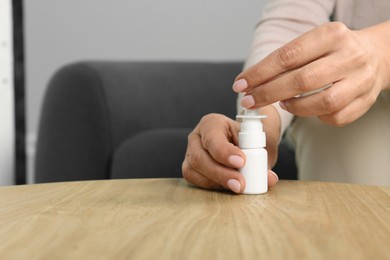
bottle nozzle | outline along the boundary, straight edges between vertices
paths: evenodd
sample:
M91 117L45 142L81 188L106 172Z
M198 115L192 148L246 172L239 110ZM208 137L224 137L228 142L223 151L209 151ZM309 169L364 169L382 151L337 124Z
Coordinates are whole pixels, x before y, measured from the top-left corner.
M257 109L254 110L244 109L244 113L241 115L237 115L236 118L241 119L245 122L248 121L245 119L262 119L268 117L265 115L260 115Z
M243 115L237 115L237 118L242 119L241 128L239 134L239 146L242 148L256 148L265 146L265 134L263 131L263 127L261 121L262 118L266 118L266 115L259 115L258 110L249 110L245 109Z

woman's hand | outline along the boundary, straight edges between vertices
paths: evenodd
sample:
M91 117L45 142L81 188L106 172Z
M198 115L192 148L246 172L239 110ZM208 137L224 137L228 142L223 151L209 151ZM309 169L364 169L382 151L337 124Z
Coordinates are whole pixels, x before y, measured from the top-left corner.
M238 141L239 123L220 114L210 114L203 117L188 138L188 144L186 153L182 168L183 177L189 182L197 186L207 189L214 189L216 190L227 189L237 193L243 192L245 188L245 179L237 169L242 167L245 163L245 155L238 146ZM268 184L270 187L276 184L278 180L277 174L269 170L268 177ZM270 155L269 151L269 165L274 165L276 161L277 151L277 146Z
M237 92L246 92L241 102L242 106L248 108L259 108L279 101L282 108L297 116L316 116L321 120L332 125L341 126L352 122L366 113L376 100L381 91L390 88L390 22L383 23L360 31L351 31L341 23L336 22L323 25L306 33L275 51L257 64L240 74L233 85L233 89ZM334 85L317 93L309 95L304 94L320 89L330 84Z

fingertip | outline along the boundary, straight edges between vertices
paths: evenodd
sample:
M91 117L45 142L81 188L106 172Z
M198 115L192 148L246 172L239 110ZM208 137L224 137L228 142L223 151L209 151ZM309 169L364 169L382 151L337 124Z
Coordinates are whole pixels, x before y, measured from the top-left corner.
M274 172L271 170L269 170L268 173L268 186L271 187L275 185L279 180L278 175Z

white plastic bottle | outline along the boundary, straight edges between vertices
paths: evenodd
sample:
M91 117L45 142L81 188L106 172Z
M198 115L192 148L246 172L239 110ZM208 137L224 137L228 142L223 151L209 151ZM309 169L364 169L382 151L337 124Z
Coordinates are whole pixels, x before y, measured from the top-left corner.
M239 169L246 181L246 186L243 194L260 194L268 192L268 180L267 176L268 172L268 157L267 152L264 148L266 145L266 139L262 124L260 119L267 117L264 115L259 115L257 110L245 110L244 115L237 115L237 118L242 119L240 132L239 133L239 146L246 155L246 162L244 166Z

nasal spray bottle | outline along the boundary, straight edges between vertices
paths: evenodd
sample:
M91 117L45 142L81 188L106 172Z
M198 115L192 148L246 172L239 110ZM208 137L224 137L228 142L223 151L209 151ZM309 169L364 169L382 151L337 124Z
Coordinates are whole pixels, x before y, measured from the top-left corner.
M243 194L260 194L268 192L268 180L267 176L268 172L268 166L267 152L264 148L266 145L266 139L261 120L261 118L266 118L265 114L260 116L257 110L249 110L245 109L243 115L237 115L237 119L242 119L240 132L239 133L239 145L246 157L246 162L244 166L239 169L246 181L246 186Z

